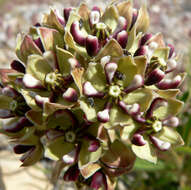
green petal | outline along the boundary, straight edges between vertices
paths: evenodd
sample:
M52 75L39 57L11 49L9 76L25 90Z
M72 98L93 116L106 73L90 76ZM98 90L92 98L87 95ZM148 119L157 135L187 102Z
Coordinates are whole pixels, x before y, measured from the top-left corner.
M140 146L132 145L132 149L133 151L136 155L137 156L140 158L156 164L157 162L157 156L155 151L151 144L150 144L148 140L145 139L146 143L144 146Z
M18 42L16 49L16 53L19 59L25 63L27 62L28 56L33 54L42 55L42 53L40 49L38 47L34 42L32 38L30 37L32 36L26 35L21 43L21 36L18 36L18 40L17 44Z
M113 33L116 28L118 24L118 19L119 17L118 12L115 6L112 5L112 6L107 7L107 8L104 13L101 19L101 21L107 25L108 26L109 26Z
M167 47L165 48L158 48L154 51L153 56L160 58L160 60L166 61L167 59L168 61L169 53L169 48Z
M105 128L109 129L119 125L121 126L130 125L132 122L132 120L130 116L122 111L120 107L116 105L113 105L110 111L110 118L109 122L108 122L105 124L104 125Z
M101 50L95 58L95 60L100 60L102 57L110 55L112 59L114 56L114 58L117 57L117 58L123 56L123 50L119 44L115 39L111 39Z
M139 47L141 36L142 38L142 33L138 33L138 35L136 35L135 31L136 33L135 29L132 29L130 33L129 34L129 38L128 38L129 40L127 44L127 47L126 47L130 53L134 54Z
M148 30L150 23L150 19L147 9L146 5L143 5L139 11L137 20L135 26L136 24L136 31L137 33L141 32L144 33Z
M71 66L68 60L71 58L73 58L73 55L68 51L58 47L56 47L57 58L59 66L60 72L61 73L66 76L67 75L69 75L71 71Z
M88 7L85 3L81 3L77 11L79 13L77 14L81 16L80 17L84 20L88 20L89 18L90 11Z
M152 136L154 136L165 142L169 142L171 144L175 146L182 145L184 145L184 142L182 138L178 132L176 130L169 127L163 127L163 128L160 132L155 135Z
M144 77L147 63L147 58L144 56L136 56L135 58L134 56L134 61L137 66L137 74L139 74Z
M133 166L136 158L134 154L131 149L124 144L120 141L119 140L115 140L109 147L108 151L107 151L101 159L101 161L108 167L105 167L106 170L109 175L113 176L117 176L130 170ZM115 170L111 170L112 167Z
M64 27L59 21L57 15L56 15L54 10L52 9L51 8L50 14L44 14L43 19L43 25L47 26L51 26L49 27L54 28L60 31L60 32L64 32Z
M42 112L38 112L33 110L31 110L29 111L24 115L28 118L26 119L29 119L34 125L38 125L39 126L43 124L42 116Z
M180 92L180 90L179 89L175 89L161 90L157 89L154 91L162 97L167 98L175 98Z
M63 158L62 157L70 152L74 149L74 144L65 142L64 139L64 137L59 137L52 141L47 144L46 156L49 156L50 158L54 158L54 160L58 160Z
M122 16L128 20L128 24L127 28L128 30L131 24L133 12L132 1L128 0L128 1L121 2L117 4L117 7L119 15Z
M33 92L29 90L21 89L20 92L23 96L28 106L35 111L41 111L41 107L40 109L38 105L37 107L34 97L34 92Z
M134 26L131 30L131 31L128 32L128 42L126 48L128 51L131 49L135 41L136 37L136 29L135 24Z
M130 104L131 105L135 103L138 103L140 105L141 111L145 111L149 108L152 101L154 97L152 90L150 89L142 88L144 89L138 89L124 96L123 100L126 104Z
M38 29L39 35L40 35L43 46L44 47L46 51L53 51L56 49L56 45L57 46L61 48L65 47L64 46L64 40L62 36L57 30L44 27L39 27Z
M41 56L37 55L32 55L30 56L29 56L26 69L26 73L30 74L34 77L40 81L41 81L42 84L44 84L45 80L47 74L53 71L53 70L46 60Z
M88 81L91 82L91 83L94 87L95 88L99 91L103 91L105 89L107 82L106 83L106 78L104 70L101 64L99 63L89 63L89 65L85 73L84 77L84 81Z
M94 98L94 106L91 106L89 102L88 103L88 99L84 97L85 98L81 98L79 102L80 103L80 107L84 112L88 121L93 121L93 122L97 120L97 114L98 112L103 110L104 108L104 104L105 106L106 101L103 100L98 98Z
M146 44L148 44L152 42L154 42L158 44L158 48L162 48L166 47L163 37L164 36L160 33L157 33L157 34L152 37L152 38L148 40Z
M156 116L157 118L162 120L168 117L173 115L177 115L181 110L183 106L183 102L180 101L172 98L168 98L170 99L166 99L168 103L168 105L166 106L162 106L158 108L158 109L154 111L153 116Z
M130 56L125 56L121 58L118 62L118 70L125 75L125 79L123 81L123 86L126 87L130 84L133 79L135 75L136 73L137 75L137 67L133 60L134 59Z
M82 145L81 150L80 148L79 161L78 163L79 167L80 170L89 165L90 164L94 163L94 162L98 161L101 156L102 152L102 148L100 147L96 150L98 151L93 152L89 152L88 150L89 144L87 142L83 142Z
M14 100L10 97L2 95L0 95L0 109L10 109L11 102Z

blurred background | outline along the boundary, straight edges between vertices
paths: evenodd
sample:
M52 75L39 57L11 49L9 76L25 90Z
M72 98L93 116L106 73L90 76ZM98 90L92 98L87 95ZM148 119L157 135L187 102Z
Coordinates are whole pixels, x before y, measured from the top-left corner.
M176 52L180 53L181 60L178 66L179 70L188 72L187 79L182 86L182 92L179 97L185 104L183 112L180 116L181 122L178 130L184 138L185 143L185 147L179 147L173 152L159 153L160 160L156 166L145 161L137 160L134 170L131 173L120 178L117 189L122 190L191 190L191 100L190 96L191 92L191 0L147 0L148 9L151 17L151 23L150 32L154 33L161 32L163 33L167 43L174 44ZM17 33L21 32L26 33L29 26L41 21L42 14L49 10L50 5L60 10L61 14L64 7L77 6L83 1L77 0L0 0L0 67L9 67L10 62L16 57L14 51ZM44 159L38 164L29 168L20 168L20 163L10 147L6 138L0 135L0 190L14 190L18 188L20 190L31 190L35 189L44 190L73 190L72 184L63 184L62 180L53 185L51 182L51 171L54 166L52 162ZM90 7L96 4L104 8L110 1L105 0L86 0ZM135 7L140 7L142 0L134 0Z

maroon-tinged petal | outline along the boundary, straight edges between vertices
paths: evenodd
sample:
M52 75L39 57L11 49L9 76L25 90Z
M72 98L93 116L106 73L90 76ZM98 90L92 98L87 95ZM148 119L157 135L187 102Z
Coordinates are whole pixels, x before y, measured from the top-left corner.
M120 16L118 20L118 25L115 31L114 30L114 34L111 36L116 39L117 39L117 35L122 31L125 30L126 31L127 30L127 26L128 22L127 22L126 18L125 18L122 16Z
M65 181L77 181L78 178L80 174L80 171L77 164L76 164L72 166L65 172L63 179L64 178Z
M137 74L134 76L134 78L130 85L126 88L125 89L124 91L127 93L131 92L141 87L142 85L143 87L144 82L143 77L141 75Z
M78 99L78 95L75 89L71 88L68 88L63 94L63 98L67 101L72 102L76 102Z
M35 44L38 46L42 53L44 53L45 52L42 42L40 38L38 38L34 40Z
M101 187L104 187L105 190L107 189L107 183L106 178L104 174L100 172L96 172L93 176L92 178L90 187L97 190Z
M163 71L158 68L154 70L150 73L148 75L145 81L145 85L152 85L158 83L164 78L165 74Z
M72 10L71 6L70 8L64 8L64 18L67 23L71 10L72 12Z
M23 85L24 83L25 87L30 88L34 89L32 88L40 89L44 88L39 80L38 80L31 75L29 74L25 74L23 78Z
M173 56L174 52L174 46L170 44L168 44L169 49L170 47L169 58L168 56L169 59Z
M97 118L100 122L105 123L109 121L110 117L109 112L110 110L107 108L102 111L99 111L97 114Z
M93 25L97 24L99 22L100 18L100 11L94 10L92 11L91 12L89 18L90 26L93 27Z
M92 11L96 11L101 12L100 8L98 6L94 6L92 9Z
M119 44L120 44L123 49L125 49L128 41L128 35L127 31L124 30L120 32L117 34L117 40Z
M107 55L109 56L105 56L101 58L100 63L103 67L104 68L107 62L108 64L111 58L111 56Z
M172 79L165 79L160 82L157 84L156 85L158 88L164 90L169 89L173 89L177 88L180 84L182 80L181 76L179 75L178 75Z
M175 59L169 59L167 63L167 68L165 72L166 73L167 73L171 72L175 70L177 66L177 61L176 63Z
M104 93L100 92L97 91L89 81L88 81L84 83L83 86L83 94L89 97L100 97L100 98L104 96Z
M131 139L132 144L139 146L143 146L147 143L146 142L144 138L141 134L136 133L135 135L134 133L132 140Z
M140 111L140 105L136 103L132 104L134 105L128 105L124 103L126 102L120 101L119 100L119 105L127 114L134 115L138 114Z
M133 12L132 23L131 21L130 31L132 29L138 17L138 10L136 9L134 9Z
M50 99L47 97L43 97L39 95L36 95L35 98L35 102L39 107L43 108L44 103L46 102L50 102Z
M111 84L115 75L116 69L117 71L118 65L116 63L112 62L108 63L106 63L104 68L106 77L108 83Z
M8 86L5 87L1 90L3 91L1 91L4 96L6 96L14 98L18 97L20 95L15 89Z
M80 67L80 64L77 59L73 58L69 58L68 61L70 63L71 67L71 69L75 69L76 67Z
M5 109L0 109L0 118L3 119L14 117L15 115L12 111Z
M36 27L40 27L41 25L41 24L37 22L34 26Z
M140 56L147 55L148 51L149 51L147 46L140 46L136 51L134 55L135 56Z
M133 115L132 116L135 121L139 123L145 124L146 122L146 120L143 116L143 112L140 112L140 113Z
M86 43L86 47L87 53L91 56L95 56L98 52L100 48L99 42L97 37L96 36L88 35L87 39L86 37L86 41L85 45Z
M76 162L79 154L79 152L78 148L76 148L69 153L65 155L64 155L62 159L64 163L68 164L72 164Z
M153 112L157 109L162 106L167 106L168 104L168 103L165 99L158 97L159 98L155 98L152 102L149 109L148 109L146 114L146 118L151 118L153 114Z
M154 136L151 135L149 136L151 141L155 146L155 147L161 151L167 151L171 146L172 145L168 142L165 142L161 140Z
M26 117L21 117L20 119L14 122L5 124L4 126L3 124L3 128L6 132L10 132L12 133L21 131L24 127L34 126L33 125Z
M17 154L22 154L32 149L32 148L36 148L35 147L34 145L26 145L18 144L20 145L16 145L13 147L13 151Z
M162 124L165 126L173 127L177 127L179 124L179 119L177 117L173 116L170 117L162 121Z
M142 38L140 40L140 46L142 46L146 44L149 39L151 39L152 35L151 33L147 33L149 34L144 34Z
M100 146L100 144L98 140L96 139L94 140L90 140L88 150L89 152L93 152L97 151L97 150Z
M82 46L85 46L86 39L86 35L85 37L84 35L80 30L80 26L79 21L76 21L72 23L70 31L73 37L75 42Z
M57 138L65 135L64 134L62 131L60 131L52 129L46 132L46 136L49 141L53 141Z
M20 61L14 60L13 62L12 60L11 67L11 68L19 72L24 73L25 73L25 67Z
M88 125L88 126L93 124L93 122L89 121L84 113L83 118L84 120L86 125Z

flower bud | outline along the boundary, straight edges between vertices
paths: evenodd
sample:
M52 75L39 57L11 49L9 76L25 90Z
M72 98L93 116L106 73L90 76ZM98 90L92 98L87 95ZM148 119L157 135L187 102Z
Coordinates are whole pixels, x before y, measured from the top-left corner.
M151 135L150 138L151 141L156 147L157 148L161 151L167 151L171 146L172 145L168 142L165 142L161 140L156 137Z
M15 98L19 96L19 94L15 89L8 86L4 87L2 90L2 94L5 96L12 97L10 98Z
M72 102L76 102L78 99L78 95L75 89L71 88L68 88L63 94L63 98L67 101Z
M42 53L44 53L45 52L42 42L40 38L38 38L34 40L35 44L38 46Z
M146 141L145 141L143 136L140 134L136 133L135 135L134 133L132 140L131 139L132 144L139 146L144 146L146 143Z
M140 46L136 51L134 55L135 56L141 56L146 55L148 51L148 47L146 46Z
M86 38L84 34L80 31L79 21L76 21L72 23L70 31L76 43L77 43L82 46L85 46Z
M38 80L31 75L29 74L25 74L23 78L23 83L25 86L25 87L33 89L43 89L44 88L39 80Z
M64 18L67 23L71 10L72 12L72 8L64 8Z
M117 40L119 44L120 44L123 49L125 49L128 41L128 33L124 30L122 31L117 34Z
M146 44L148 40L150 40L152 36L152 34L150 33L146 33L148 34L144 34L142 38L140 40L140 46L142 46Z
M26 117L22 117L16 121L12 122L9 122L3 125L3 129L7 132L14 133L21 131L24 127L34 126L33 125Z
M96 190L100 189L100 187L105 187L103 188L107 189L107 183L106 178L104 174L100 172L97 172L93 175L90 187L93 189L97 189Z
M133 82L132 80L131 84L124 90L126 93L129 93L141 87L142 85L143 87L144 82L143 77L141 75L137 74L134 76Z
M165 126L173 127L177 127L179 124L179 119L177 117L173 116L172 116L168 118L164 120L163 120L162 124Z
M170 44L168 44L168 46L170 49L169 55L168 59L169 59L173 56L174 52L174 46Z
M153 85L160 82L163 78L164 78L165 74L163 71L158 68L150 72L146 78L145 83L145 85Z
M104 68L106 77L108 83L111 84L113 80L115 73L118 67L119 66L115 63L111 62L112 63L106 63Z
M100 92L97 91L90 82L85 82L83 85L83 94L90 97L103 97L104 95L104 93Z
M87 52L90 56L94 56L98 53L99 49L99 42L96 36L88 35L87 39L86 37L86 41L85 45L86 43L86 48Z
M77 181L78 178L80 174L80 170L78 168L77 164L75 165L70 167L65 173L63 179L64 177L64 181L74 181L72 182Z
M17 154L22 154L32 149L32 148L36 148L35 147L34 145L26 145L18 144L20 145L15 145L13 148L14 152Z
M11 68L19 72L24 73L25 73L25 67L20 61L14 60L13 62L12 60L11 67Z
M13 112L9 110L5 109L0 109L0 117L1 119L5 119L10 118L15 116Z
M180 84L182 80L181 76L179 75L178 75L172 79L165 79L160 82L161 83L156 84L156 86L160 89L164 90L169 89L173 89L177 88Z

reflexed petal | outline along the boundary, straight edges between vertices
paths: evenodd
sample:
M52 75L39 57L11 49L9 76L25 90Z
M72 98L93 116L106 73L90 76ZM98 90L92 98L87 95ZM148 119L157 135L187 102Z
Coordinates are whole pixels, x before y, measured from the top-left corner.
M101 168L101 166L95 163L91 163L93 164L90 164L80 170L81 173L84 178L86 179L93 175L93 174Z
M104 68L106 77L108 83L111 84L113 80L114 76L118 66L116 63L110 62L112 63L106 63Z
M150 139L153 144L160 150L163 151L168 151L166 150L170 149L171 145L169 142L165 142L161 140L154 136L150 136Z
M40 81L35 78L30 74L25 74L23 78L23 82L25 86L25 87L30 88L43 89L44 88L41 82L42 81Z
M156 164L157 160L157 156L155 151L151 145L150 145L148 140L144 140L146 141L146 144L144 146L140 146L132 145L132 149L133 151L136 155L137 156L140 158Z
M63 94L63 98L67 101L72 102L76 102L78 99L78 95L75 89L71 88L68 88Z
M104 96L104 93L100 92L98 92L90 82L85 82L83 85L83 94L89 97L100 97L100 98Z

